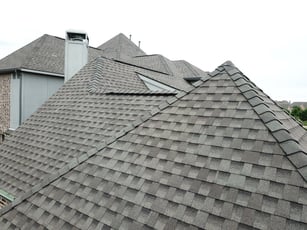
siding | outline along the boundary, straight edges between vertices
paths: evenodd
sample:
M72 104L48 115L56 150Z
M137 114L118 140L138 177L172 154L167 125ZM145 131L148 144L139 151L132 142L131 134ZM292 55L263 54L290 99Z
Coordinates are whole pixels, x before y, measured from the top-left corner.
M62 86L64 82L64 78L41 75L32 74L28 73L22 73L22 107L21 122L25 121L30 115L34 112L52 95Z

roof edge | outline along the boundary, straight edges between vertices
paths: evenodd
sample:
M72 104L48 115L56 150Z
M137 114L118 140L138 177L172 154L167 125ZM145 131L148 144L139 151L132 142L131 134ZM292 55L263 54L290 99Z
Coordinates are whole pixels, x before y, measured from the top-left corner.
M45 75L52 76L60 77L64 77L64 74L49 72L44 71L36 70L20 67L15 67L17 68L1 69L0 70L0 74L14 73L14 72L18 71L30 73Z
M233 81L236 86L242 94L246 99L260 119L275 139L283 151L288 159L294 166L303 179L307 182L307 154L302 148L297 140L293 138L287 128L285 128L282 122L277 118L275 113L266 105L265 100L268 99L272 101L272 103L279 107L284 113L284 110L275 102L259 88L246 77L231 61L226 61L213 72L210 76L215 76L222 73L226 72ZM260 92L263 94L261 96ZM262 96L264 95L267 97Z

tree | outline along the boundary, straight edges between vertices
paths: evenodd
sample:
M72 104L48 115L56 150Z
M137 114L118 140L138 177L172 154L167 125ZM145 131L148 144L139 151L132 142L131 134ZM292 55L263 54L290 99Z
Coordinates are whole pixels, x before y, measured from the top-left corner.
M307 121L307 109L303 110L302 110L300 114L300 119L303 121Z
M298 119L299 117L300 119L300 114L302 113L302 109L298 106L294 106L291 111L291 115Z

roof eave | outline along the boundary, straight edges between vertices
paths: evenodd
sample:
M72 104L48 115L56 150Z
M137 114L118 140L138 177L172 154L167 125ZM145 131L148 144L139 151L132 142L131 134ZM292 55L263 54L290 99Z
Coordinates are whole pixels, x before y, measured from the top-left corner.
M48 72L44 71L28 69L26 68L19 67L17 68L12 68L4 69L0 69L0 74L6 74L13 73L17 71L19 71L29 73L44 75L59 77L63 77L64 79L64 74Z

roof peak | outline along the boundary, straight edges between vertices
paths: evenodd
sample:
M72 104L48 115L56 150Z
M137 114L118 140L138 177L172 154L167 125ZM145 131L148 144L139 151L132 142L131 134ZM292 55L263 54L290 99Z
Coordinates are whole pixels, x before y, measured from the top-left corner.
M288 131L289 129L294 130L299 133L303 133L304 129L301 124L297 123L290 115L286 116L285 111L274 101L252 82L230 61L226 61L213 72L212 71L211 76L215 76L224 72L226 72L229 76L258 116L265 126L276 140L288 159L295 167L301 176L307 181L307 146L300 144L300 141L304 136L298 137L297 135L293 135ZM280 119L283 118L283 121Z
M235 67L235 65L229 60L225 61L222 65L219 66L230 66Z
M133 42L122 33L120 33L115 36L104 43L97 47L103 51L105 56L111 58L129 59L132 57L140 55L146 55L146 53L142 50Z

